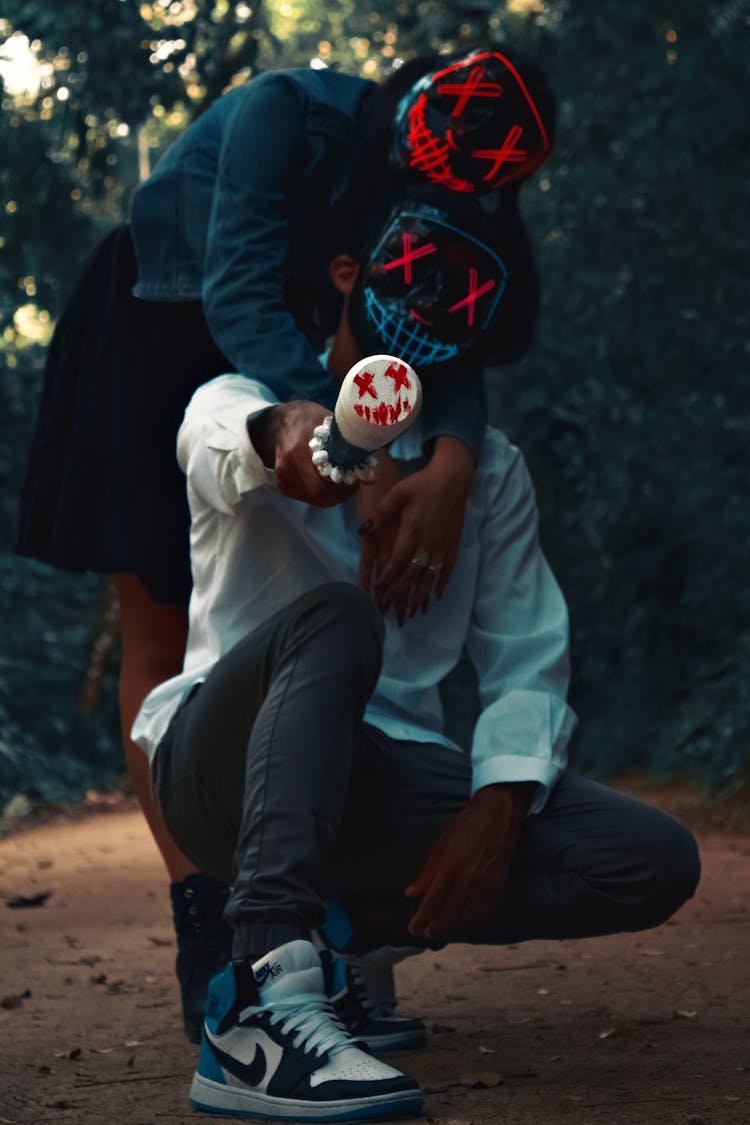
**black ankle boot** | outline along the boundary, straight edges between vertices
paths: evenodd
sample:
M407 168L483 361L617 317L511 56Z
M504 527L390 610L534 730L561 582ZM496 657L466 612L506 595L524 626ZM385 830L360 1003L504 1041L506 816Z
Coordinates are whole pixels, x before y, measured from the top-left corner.
M185 1033L192 1042L200 1043L207 991L210 979L226 965L231 956L233 931L224 920L223 913L229 893L227 886L204 874L198 873L188 876L183 882L170 884L170 891L177 942L176 973L180 985Z

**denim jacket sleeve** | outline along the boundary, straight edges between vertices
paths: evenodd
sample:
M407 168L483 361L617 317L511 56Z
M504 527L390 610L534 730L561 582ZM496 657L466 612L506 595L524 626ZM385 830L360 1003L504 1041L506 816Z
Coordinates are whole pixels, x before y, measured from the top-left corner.
M307 108L299 87L279 76L269 74L255 80L224 127L208 232L202 298L208 325L220 349L240 373L268 384L283 402L298 397L333 405L330 379L318 360L316 352L299 329L284 302L284 279L289 250L289 205L305 174L308 151L305 125ZM430 370L424 381L423 431L428 448L439 435L459 437L479 458L486 423L487 409L481 368L463 366L459 377L451 365Z
M460 364L452 362L426 369L419 373L423 386L422 429L423 443L426 452L430 454L434 441L440 436L452 436L464 442L479 462L487 421L487 406L483 370L479 364L462 360Z
M331 384L315 353L284 304L284 272L288 254L288 210L290 193L304 172L306 155L304 96L284 79L270 75L255 81L247 97L239 101L224 130L209 224L202 298L208 323L214 339L238 372L270 385L281 400L304 398L329 404Z

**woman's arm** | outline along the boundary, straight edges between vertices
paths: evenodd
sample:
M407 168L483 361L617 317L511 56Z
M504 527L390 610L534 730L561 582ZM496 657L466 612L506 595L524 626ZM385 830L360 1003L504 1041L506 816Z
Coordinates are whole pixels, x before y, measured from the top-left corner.
M252 81L224 129L209 226L202 298L209 327L216 342L238 372L269 385L283 402L295 398L326 402L331 396L331 381L284 302L284 278L288 255L288 220L289 194L306 167L305 96L284 76L268 75Z
M424 401L422 422L424 447L431 457L423 470L399 479L389 466L384 484L360 492L360 514L363 524L360 577L364 588L374 587L382 608L392 607L401 622L421 609L426 610L432 595L439 597L450 579L459 549L465 511L483 441L486 422L486 401L481 368L469 364L462 370L453 364L423 372Z

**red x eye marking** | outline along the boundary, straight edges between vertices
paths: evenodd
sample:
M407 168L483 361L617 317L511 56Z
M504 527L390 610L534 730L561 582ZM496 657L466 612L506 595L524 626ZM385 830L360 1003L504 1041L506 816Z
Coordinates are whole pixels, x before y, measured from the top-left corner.
M438 84L438 91L439 95L455 96L457 100L451 114L454 118L459 117L472 97L496 98L502 95L503 89L500 83L481 80L485 77L485 69L481 66L474 66L470 72L466 82L457 84L442 83Z
M407 373L407 369L405 365L400 363L391 363L385 373L385 377L393 378L394 382L394 394L397 394L402 386L409 390L411 386Z
M492 166L483 178L485 180L491 180L504 163L525 163L529 157L528 150L515 148L516 144L520 139L523 133L523 127L515 124L508 133L500 149L495 150L491 149L473 150L472 157L480 159L485 159L493 161Z
M377 399L377 394L372 385L374 378L374 373L366 371L355 376L353 381L357 386L359 390L359 398L361 399L365 394L369 394L372 398Z
M449 308L448 312L454 312L465 306L467 307L467 322L468 326L474 326L474 316L476 303L479 298L494 288L496 283L492 278L477 289L478 275L478 270L472 267L469 272L469 291L467 296Z
M404 232L402 236L403 256L385 264L383 268L388 271L402 265L404 269L404 282L410 285L412 281L412 262L437 251L435 245L430 243L412 250L413 238L412 233Z

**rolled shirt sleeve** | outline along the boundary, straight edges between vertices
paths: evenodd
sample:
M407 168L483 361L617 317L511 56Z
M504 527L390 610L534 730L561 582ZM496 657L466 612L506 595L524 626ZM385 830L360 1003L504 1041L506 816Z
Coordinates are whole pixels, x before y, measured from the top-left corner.
M189 491L210 507L230 516L243 496L268 486L275 486L275 474L264 466L248 435L247 424L279 400L270 389L256 381L234 374L218 377L199 388L187 408L177 439L177 455L180 466L187 477Z
M530 781L538 784L529 812L539 812L566 764L566 749L577 720L566 701L569 678L568 618L565 601L539 544L538 517L532 482L520 451L514 449L510 467L500 480L492 481L486 506L487 516L483 527L479 581L466 648L477 670L482 710L474 732L472 747L472 792L492 783Z

